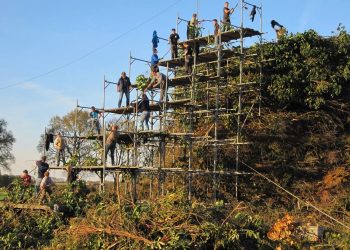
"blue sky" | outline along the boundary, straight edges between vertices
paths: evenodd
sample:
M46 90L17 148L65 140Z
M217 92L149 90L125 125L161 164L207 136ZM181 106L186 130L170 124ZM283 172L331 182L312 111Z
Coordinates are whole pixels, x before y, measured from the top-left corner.
M8 122L8 127L17 139L13 152L16 158L16 163L12 165L12 173L17 174L24 169L32 169L34 160L41 156L36 148L40 135L53 115L63 115L74 109L77 98L83 106L102 106L102 85L104 76L111 81L117 81L121 71L128 71L129 52L135 57L149 60L151 53L151 40L153 30L157 30L160 37L168 37L171 28L175 27L177 15L188 20L192 13L196 12L197 0L151 0L85 1L79 0L73 1L63 0L59 1L35 0L0 0L0 104L2 108L0 116ZM274 33L269 24L273 18L285 26L289 32L296 33L312 28L326 36L336 29L339 23L343 23L348 29L350 25L348 11L350 7L350 1L342 0L325 1L317 0L260 0L250 2L258 5L263 4L263 27L266 41L274 39ZM221 18L224 1L212 0L199 0L199 19ZM131 79L142 73L146 73L148 68L144 63L134 62L131 73ZM113 87L108 90L107 99L107 107L114 107L117 102L117 95ZM252 24L248 19L250 9L245 14L246 27L259 28L259 18ZM160 42L159 55L163 55L169 50L166 42ZM238 9L232 18L233 24L239 25L240 16ZM185 26L182 22L179 29L180 37L185 38ZM204 33L212 32L211 23L206 23ZM9 88L1 88L16 83L22 83ZM230 1L231 6L235 6L238 0Z

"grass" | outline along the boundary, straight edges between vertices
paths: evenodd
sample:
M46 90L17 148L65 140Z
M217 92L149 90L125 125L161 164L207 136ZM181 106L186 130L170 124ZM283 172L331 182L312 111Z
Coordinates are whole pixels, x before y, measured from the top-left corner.
M1 190L0 188L0 201L3 201L6 197L7 199L7 192L5 190Z

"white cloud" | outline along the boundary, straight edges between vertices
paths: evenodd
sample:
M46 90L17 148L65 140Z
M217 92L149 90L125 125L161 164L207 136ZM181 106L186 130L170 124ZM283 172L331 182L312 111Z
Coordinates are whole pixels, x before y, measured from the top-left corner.
M46 98L50 100L50 102L55 104L56 105L63 105L69 107L69 108L74 107L75 103L74 99L65 95L60 91L41 86L41 85L35 83L31 83L29 82L20 86L20 88L31 91L35 94L39 95Z

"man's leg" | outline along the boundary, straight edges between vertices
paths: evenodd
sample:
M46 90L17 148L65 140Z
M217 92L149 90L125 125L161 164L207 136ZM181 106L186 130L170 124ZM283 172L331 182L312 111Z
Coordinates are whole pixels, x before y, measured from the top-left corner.
M66 164L65 159L65 151L63 148L61 151L62 162L64 166Z
M174 45L171 45L171 58L174 59L175 57Z
M57 150L56 153L56 166L59 166L60 158L60 150Z
M141 130L144 130L144 126L143 126L145 119L145 111L143 111L140 118L140 124Z
M37 197L39 193L40 189L40 184L42 180L42 178L38 178L40 177L36 178L35 187L35 196Z
M110 144L106 144L105 155L105 162L107 166L107 160L108 152L110 151L110 147L111 145Z
M126 106L128 107L130 104L130 94L129 90L126 90L125 94L126 96Z
M116 165L115 164L115 160L114 156L115 152L115 145L112 145L110 149L110 154L112 166Z
M146 129L149 130L149 124L150 112L148 111L146 111L145 119L144 122L145 120Z
M122 107L121 106L124 93L124 92L122 89L119 93L118 108Z
M174 47L175 58L178 58L178 48L176 44Z

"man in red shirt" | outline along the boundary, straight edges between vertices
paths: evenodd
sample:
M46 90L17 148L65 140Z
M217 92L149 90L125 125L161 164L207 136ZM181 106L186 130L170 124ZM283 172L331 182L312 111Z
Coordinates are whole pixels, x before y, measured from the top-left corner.
M26 192L30 190L29 189L31 185L31 176L29 175L27 170L24 170L21 175L22 183L22 192L20 200L23 200L24 197Z

